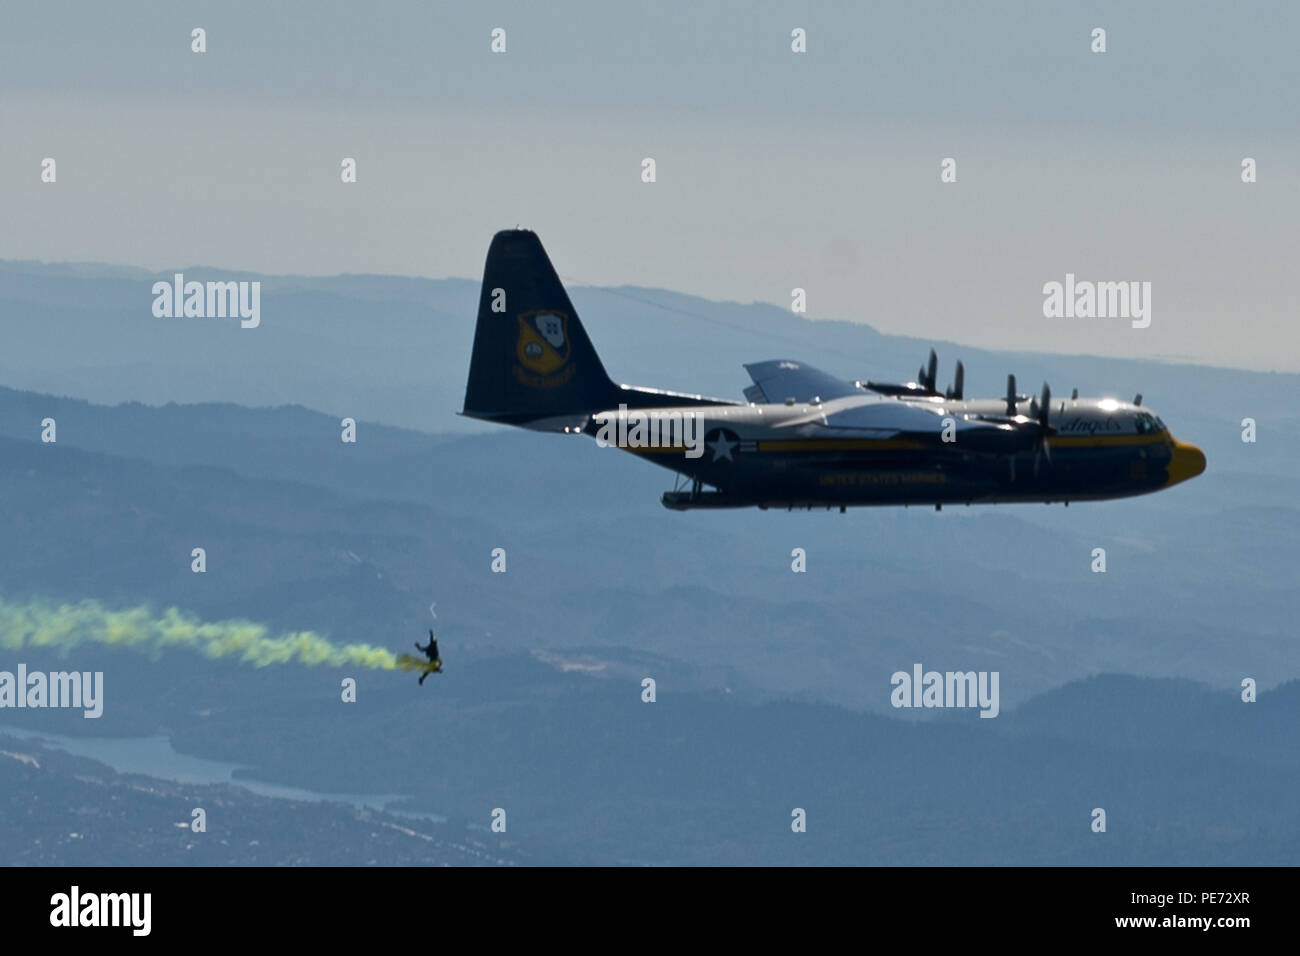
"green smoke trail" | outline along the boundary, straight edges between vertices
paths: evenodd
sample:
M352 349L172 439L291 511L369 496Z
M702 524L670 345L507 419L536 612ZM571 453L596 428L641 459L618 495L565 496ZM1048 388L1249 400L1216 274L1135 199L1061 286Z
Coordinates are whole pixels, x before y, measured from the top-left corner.
M113 611L92 600L59 604L33 601L23 604L0 600L0 650L53 649L65 652L86 644L131 648L155 655L174 648L195 651L211 659L234 658L258 667L295 662L306 666L357 667L384 670L410 670L422 667L423 662L409 654L396 655L384 648L366 644L337 644L312 630L271 635L265 626L246 620L204 622L173 607L155 616L148 606Z

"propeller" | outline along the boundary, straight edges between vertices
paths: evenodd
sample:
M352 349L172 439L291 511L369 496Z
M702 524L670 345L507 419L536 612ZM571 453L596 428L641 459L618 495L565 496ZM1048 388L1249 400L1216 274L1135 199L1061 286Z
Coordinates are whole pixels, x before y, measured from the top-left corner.
M1036 416L1039 429L1037 447L1035 452L1034 473L1036 477L1039 469L1040 453L1051 465L1051 459L1049 437L1053 432L1049 423L1051 395L1050 388L1047 382L1044 382L1041 397L1037 403Z
M946 393L945 397L950 400L955 400L959 401L963 400L964 380L964 368L962 362L959 360L956 365L954 384L950 386Z
M1016 382L1014 374L1009 374L1007 378L1006 409L1006 415L1011 416L1016 416Z
M937 372L937 354L933 348L929 352L928 366L922 366L918 371L918 382L922 387L931 392L935 391L935 384Z

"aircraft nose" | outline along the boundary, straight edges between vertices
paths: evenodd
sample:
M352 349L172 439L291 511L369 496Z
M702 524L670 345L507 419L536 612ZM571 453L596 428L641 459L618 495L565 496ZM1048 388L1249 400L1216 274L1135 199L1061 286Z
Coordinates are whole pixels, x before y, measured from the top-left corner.
M1167 468L1168 476L1167 486L1187 480L1201 474L1206 468L1206 458L1201 449L1194 445L1175 440L1170 463Z

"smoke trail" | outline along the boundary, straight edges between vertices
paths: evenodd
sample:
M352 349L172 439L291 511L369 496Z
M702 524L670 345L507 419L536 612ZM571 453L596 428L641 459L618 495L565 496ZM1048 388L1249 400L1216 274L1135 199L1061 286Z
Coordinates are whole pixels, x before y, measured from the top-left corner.
M396 655L384 648L366 644L337 644L312 630L271 635L263 625L244 620L204 622L173 607L156 617L147 606L123 610L110 610L91 600L58 605L36 601L20 604L0 599L0 650L55 649L63 653L86 644L133 648L155 656L174 647L197 652L211 659L233 658L260 667L276 664L296 663L308 666L357 666L372 669L406 671L422 667L423 661L408 654Z

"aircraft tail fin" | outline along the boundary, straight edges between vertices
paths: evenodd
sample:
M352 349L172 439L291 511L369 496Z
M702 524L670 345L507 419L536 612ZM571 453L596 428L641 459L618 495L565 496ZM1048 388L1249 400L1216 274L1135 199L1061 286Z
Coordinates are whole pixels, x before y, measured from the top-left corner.
M542 430L562 431L581 427L591 413L618 405L620 389L608 376L568 296L536 233L516 228L495 234L486 260L463 412L467 416Z

